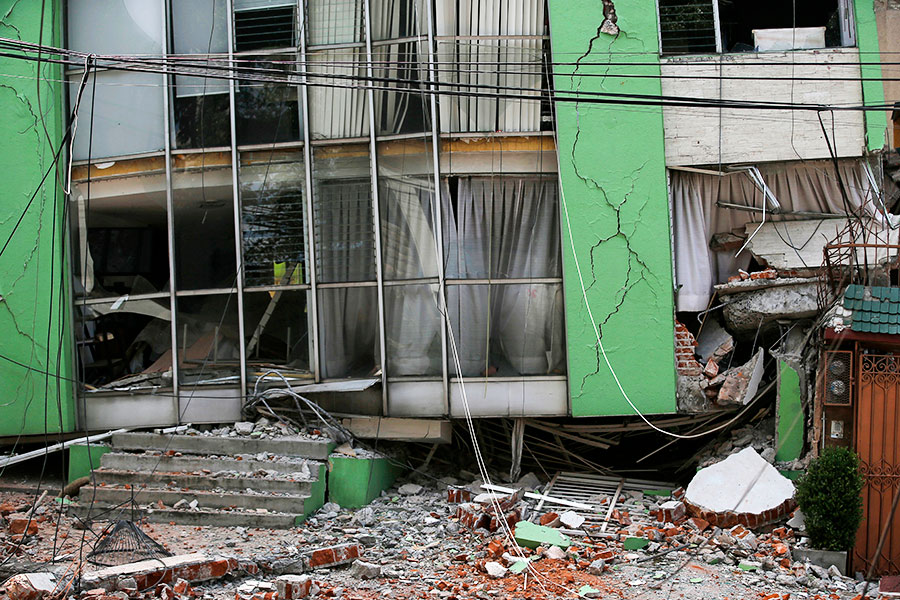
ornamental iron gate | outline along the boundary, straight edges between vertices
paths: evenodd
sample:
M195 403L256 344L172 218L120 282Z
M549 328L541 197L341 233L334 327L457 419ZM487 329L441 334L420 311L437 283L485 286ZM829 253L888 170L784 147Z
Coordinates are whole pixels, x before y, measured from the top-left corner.
M894 494L900 493L900 355L880 355L858 353L859 372L855 435L856 450L860 458L864 485L862 493L863 503L863 522L857 534L856 545L852 554L852 570L866 572L877 547L882 528L889 517ZM900 527L895 516L881 553L876 559L875 576L900 573Z

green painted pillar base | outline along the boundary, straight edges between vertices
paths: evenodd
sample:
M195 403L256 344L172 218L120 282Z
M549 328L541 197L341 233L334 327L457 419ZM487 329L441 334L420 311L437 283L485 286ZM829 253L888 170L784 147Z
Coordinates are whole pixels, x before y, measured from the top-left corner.
M366 459L334 456L329 458L328 489L329 500L336 503L345 508L358 508L366 505L379 496L382 491L390 487L403 470L385 458Z
M778 391L776 405L776 461L791 461L801 457L803 448L805 433L804 429L805 417L802 402L802 394L799 373L786 362L779 360L778 383Z
M310 497L304 500L303 510L303 514L295 519L295 525L298 525L304 521L313 513L325 504L327 476L326 468L324 464L319 465L317 480L312 485L311 493Z
M91 470L99 468L102 456L112 449L107 445L92 443L94 444L74 444L68 448L69 456L68 483L77 479L91 474Z

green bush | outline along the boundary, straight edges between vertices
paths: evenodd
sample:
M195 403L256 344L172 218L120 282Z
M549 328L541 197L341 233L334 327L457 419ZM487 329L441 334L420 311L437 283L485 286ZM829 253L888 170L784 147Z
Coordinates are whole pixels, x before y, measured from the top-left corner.
M805 525L812 547L817 549L842 551L852 549L862 517L862 503L861 494L863 479L859 472L859 458L854 452L846 448L826 447L818 458L811 461L807 472L797 483L796 499L805 518Z

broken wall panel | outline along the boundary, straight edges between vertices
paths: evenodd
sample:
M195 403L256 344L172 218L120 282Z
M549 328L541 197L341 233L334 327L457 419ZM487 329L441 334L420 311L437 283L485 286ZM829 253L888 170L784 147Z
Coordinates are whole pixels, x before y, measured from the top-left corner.
M236 383L240 370L240 345L237 295L232 293L200 295L179 295L176 300L176 325L177 343L176 354L178 358L180 384L191 384L223 379ZM164 368L166 361L171 361L171 354L162 356L157 363L158 368Z
M278 290L269 292L265 291L244 292L244 315L247 361L255 371L263 371L270 365L277 365L286 367L293 371L309 373L311 369L310 361L309 310L309 292L305 290Z
M701 56L662 59L662 95L717 100L779 102L818 105L859 105L863 102L859 51L855 48L830 49ZM663 109L666 165L696 165L764 161L807 160L829 157L829 148L823 137L817 113L779 110L711 108L667 106ZM858 156L866 145L866 124L862 111L840 111L822 117L825 121L832 147L839 157ZM802 70L804 80L796 79Z

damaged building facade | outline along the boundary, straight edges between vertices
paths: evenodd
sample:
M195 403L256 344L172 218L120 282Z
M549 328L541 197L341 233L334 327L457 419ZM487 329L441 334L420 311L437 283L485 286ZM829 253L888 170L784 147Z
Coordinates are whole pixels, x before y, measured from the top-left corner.
M31 82L10 84L8 136L18 154L40 158L14 165L0 231L10 236L9 255L0 256L3 352L3 436L238 421L248 400L263 390L290 385L319 404L381 433L379 417L419 419L427 439L447 439L429 425L460 417L591 417L739 412L769 393L776 394L775 460L802 470L802 457L824 444L851 445L861 454L867 471L866 510L880 511L896 491L896 393L898 221L891 149L879 50L892 9L864 0L770 3L704 0L648 0L627 6L578 0L504 0L483 5L445 0L103 0L14 7L21 38L72 52L42 51L56 62L16 61L22 76L45 75L39 95ZM59 153L66 158L20 226L16 221L69 126L75 139ZM878 534L874 529L861 537L860 560Z

